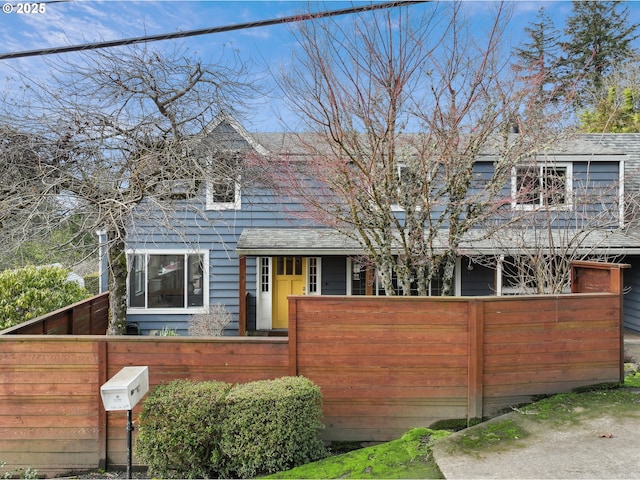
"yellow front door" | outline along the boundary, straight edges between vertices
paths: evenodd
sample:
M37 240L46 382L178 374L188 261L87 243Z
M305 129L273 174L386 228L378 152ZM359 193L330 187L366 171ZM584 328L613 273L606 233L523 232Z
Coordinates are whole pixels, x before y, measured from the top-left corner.
M278 257L273 259L274 268L273 289L273 306L272 329L284 329L288 328L288 302L287 297L290 295L301 295L305 294L306 280L306 259L303 257Z

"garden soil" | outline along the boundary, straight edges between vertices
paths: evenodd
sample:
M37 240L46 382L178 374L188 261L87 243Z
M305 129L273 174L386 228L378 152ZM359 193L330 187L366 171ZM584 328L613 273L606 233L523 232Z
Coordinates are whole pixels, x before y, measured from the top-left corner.
M470 454L460 450L452 441L456 436L466 434L464 430L436 443L433 452L435 460L446 479L640 479L640 412L617 412L613 405L611 410L605 414L575 424L558 426L551 425L547 422L535 421L516 411L492 420L497 421L511 419L530 434L524 439L515 441L509 448L474 451ZM625 355L627 359L631 357L640 363L640 336L627 332L625 336Z

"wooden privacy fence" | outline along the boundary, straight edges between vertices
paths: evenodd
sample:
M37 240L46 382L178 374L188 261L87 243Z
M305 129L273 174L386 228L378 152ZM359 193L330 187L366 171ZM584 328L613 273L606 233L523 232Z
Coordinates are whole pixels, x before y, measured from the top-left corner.
M209 380L214 379L233 383L281 377L288 374L288 347L286 338L237 337L225 339L213 338L112 336L42 336L4 335L0 338L0 460L7 462L6 469L34 467L47 476L114 465L126 465L126 412L105 412L100 397L100 386L125 366L149 366L150 387L176 379ZM140 403L133 412L136 421Z
M534 395L566 392L577 386L620 381L620 298L613 294L579 294L571 296L479 298L471 299L373 298L361 297L344 302L342 298L320 297L290 298L294 328L290 330L292 373L311 378L323 391L325 423L332 438L384 440L395 437L415 425L428 425L438 420L489 416L506 407L526 402Z
M33 335L96 335L105 334L108 326L109 294L106 292L28 321L1 331L2 335L16 334Z
M302 374L318 384L323 392L326 440L390 440L414 426L427 426L436 420L488 416L505 407L526 401L533 395L563 392L579 386L622 380L622 265L583 264L574 266L575 285L592 292L603 290L608 293L583 293L555 296L422 298L290 296L289 338L269 337L231 337L217 338L0 335L0 458L10 468L33 467L48 475L126 463L126 414L103 411L98 388L124 366L148 365L151 387L178 378L240 382Z

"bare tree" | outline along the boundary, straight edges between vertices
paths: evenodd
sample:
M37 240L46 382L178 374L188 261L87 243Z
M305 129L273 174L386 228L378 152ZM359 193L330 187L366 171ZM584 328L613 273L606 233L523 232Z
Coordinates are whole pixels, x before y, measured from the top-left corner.
M211 65L187 56L183 50L158 51L142 46L120 50L86 54L71 63L60 61L51 65L53 74L46 81L38 82L22 73L24 97L6 97L0 123L11 127L23 141L13 147L15 151L26 150L28 163L12 187L3 186L4 195L0 200L0 223L27 237L38 230L43 237L60 223L73 218L80 221L78 237L100 230L107 231L110 281L110 333L123 333L126 326L126 293L127 261L125 253L125 233L135 227L134 209L142 205L170 208L174 200L196 195L204 181L219 178L235 178L237 164L214 158L224 149L215 143L202 141L197 135L222 111L235 112L249 101L255 93L254 86L248 81L245 66L237 61ZM7 157L3 155L4 169L11 169Z
M513 165L542 148L550 138L548 124L557 117L549 113L543 118L531 110L541 107L535 100L543 78L536 76L523 83L514 78L499 40L508 15L503 4L497 6L493 24L485 31L472 32L463 16L462 2L405 7L395 11L359 16L349 25L329 20L302 24L297 32L300 47L282 79L282 90L308 131L297 138L308 158L301 162L292 156L281 158L278 171L281 188L307 206L303 214L360 242L367 259L376 266L386 294L428 294L431 280L441 275L443 282L442 295L452 294L454 266L463 235L502 206L499 195ZM485 169L478 161L487 150L492 154ZM524 125L517 120L524 116L531 119ZM520 135L512 135L513 128L519 129Z
M502 293L515 294L555 294L566 293L570 289L571 262L577 260L615 261L619 255L612 247L624 238L626 225L636 222L638 210L638 200L637 191L620 195L624 188L618 176L607 181L592 163L591 159L573 164L573 172L569 174L569 167L553 159L542 155L513 169L514 182L510 198L511 207L491 221L503 223L499 229L489 227L495 234L488 236L485 242L496 255L477 255L474 260L491 268L499 267ZM581 140L574 138L566 145L570 146ZM563 151L560 145L557 152Z

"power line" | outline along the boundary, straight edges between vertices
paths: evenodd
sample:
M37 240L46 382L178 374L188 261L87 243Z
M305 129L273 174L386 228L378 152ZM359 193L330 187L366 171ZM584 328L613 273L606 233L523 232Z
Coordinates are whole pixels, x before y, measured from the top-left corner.
M400 6L427 2L432 0L398 0L389 2L368 5L343 9L288 16L275 19L264 20L210 28L200 29L164 34L150 35L110 41L98 42L84 44L24 51L0 54L0 60L48 55L106 48L157 41L182 38L268 26L304 21L355 13L392 8Z

